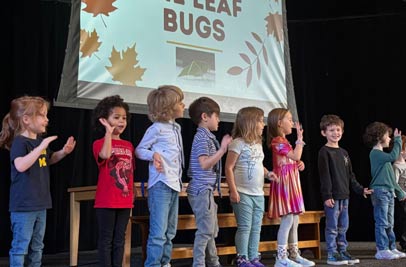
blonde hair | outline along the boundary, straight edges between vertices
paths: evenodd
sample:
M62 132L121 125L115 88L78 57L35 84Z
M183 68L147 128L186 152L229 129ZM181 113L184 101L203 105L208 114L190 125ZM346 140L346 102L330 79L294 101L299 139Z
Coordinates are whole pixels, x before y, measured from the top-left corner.
M40 97L32 96L24 96L15 99L11 101L10 110L3 119L2 124L2 130L0 133L0 146L9 150L11 146L12 142L16 136L21 134L25 129L23 121L23 116L28 116L33 117L39 114L44 107L49 108L49 102L44 99Z
M184 99L184 95L182 91L179 87L171 85L165 85L160 87L150 92L147 99L147 103L149 108L149 117L152 122L158 121L161 122L166 122L173 119L173 114L175 105L180 102Z
M242 138L245 142L250 143L262 143L262 136L257 134L257 129L256 131L257 123L263 119L264 114L263 110L257 107L246 107L239 110L236 117L232 132L232 138Z
M267 124L267 144L270 148L272 139L279 136L283 136L279 129L278 124L279 126L279 121L282 120L287 113L291 111L285 108L275 108L268 113Z

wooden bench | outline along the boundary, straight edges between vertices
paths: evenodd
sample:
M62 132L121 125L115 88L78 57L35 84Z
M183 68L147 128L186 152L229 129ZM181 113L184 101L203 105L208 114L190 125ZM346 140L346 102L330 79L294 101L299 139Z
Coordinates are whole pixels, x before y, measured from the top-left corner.
M313 253L315 258L320 259L321 257L320 242L320 220L324 215L324 211L306 211L305 213L299 216L299 241L298 246L302 249L310 249ZM141 232L142 251L143 259L146 260L146 248L149 230L149 216L133 216L131 219L132 223L139 224ZM198 229L196 227L195 218L193 214L178 215L178 222L177 231ZM219 228L233 228L237 227L236 219L233 213L218 213L218 220ZM184 246L185 247L174 246L172 253L172 259L193 258L193 249L192 245ZM236 249L234 245L221 245L217 244L217 251L218 255L225 255L236 254ZM259 250L261 252L277 250L277 242L276 241L260 241ZM264 214L262 225L265 226L280 225L280 219L270 219ZM230 196L227 183L221 183L222 197ZM264 188L265 196L269 195L269 184L265 184ZM181 199L187 197L186 191L182 191L180 195ZM214 196L218 196L217 191Z

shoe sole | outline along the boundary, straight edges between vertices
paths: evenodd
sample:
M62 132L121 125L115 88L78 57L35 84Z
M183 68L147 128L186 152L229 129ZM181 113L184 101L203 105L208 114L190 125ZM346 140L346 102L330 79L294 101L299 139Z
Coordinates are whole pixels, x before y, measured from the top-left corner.
M327 264L330 265L334 265L338 266L339 265L347 265L349 264L348 261L338 261L340 262L327 261Z

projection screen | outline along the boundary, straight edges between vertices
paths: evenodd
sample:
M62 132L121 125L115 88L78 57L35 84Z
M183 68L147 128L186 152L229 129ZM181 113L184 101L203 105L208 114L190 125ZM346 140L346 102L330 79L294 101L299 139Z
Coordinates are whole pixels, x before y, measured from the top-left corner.
M276 107L288 107L297 118L290 65L285 5L281 0L122 0L72 0L71 19L66 53L60 87L54 105L81 108L93 108L98 101L106 96L118 94L129 104L133 113L148 113L146 101L149 92L161 85L170 84L178 86L184 91L186 107L195 99L201 96L211 97L219 103L222 112L221 120L232 121L240 107L255 106L262 108L266 113Z

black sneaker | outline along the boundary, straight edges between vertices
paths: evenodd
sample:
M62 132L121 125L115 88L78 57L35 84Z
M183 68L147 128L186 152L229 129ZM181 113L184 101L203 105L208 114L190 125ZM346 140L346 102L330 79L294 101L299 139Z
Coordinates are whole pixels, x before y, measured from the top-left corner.
M348 261L343 259L340 253L336 252L334 253L328 253L327 262L327 264L332 265L347 265L348 263Z
M351 256L348 252L349 251L344 251L340 252L341 256L343 259L348 261L348 264L353 265L351 264L356 264L360 262L360 260Z

